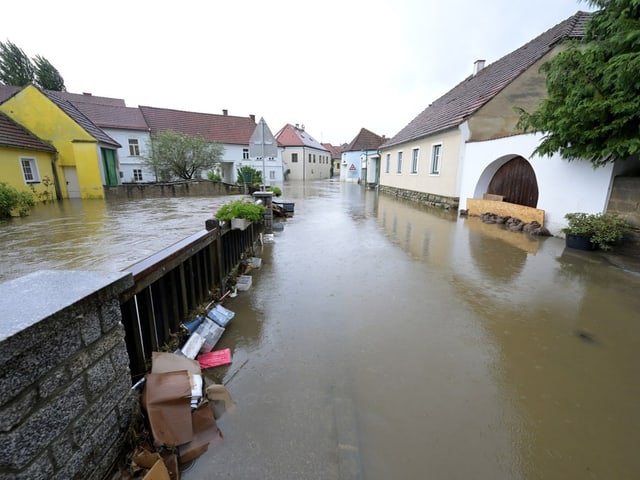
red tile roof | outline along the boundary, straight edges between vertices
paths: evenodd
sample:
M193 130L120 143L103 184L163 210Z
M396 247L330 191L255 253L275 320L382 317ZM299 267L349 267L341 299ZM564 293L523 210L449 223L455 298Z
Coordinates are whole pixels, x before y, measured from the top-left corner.
M191 112L145 106L139 106L142 114L152 134L167 130L171 130L189 135L200 136L212 142L217 142L225 144L248 145L251 137L257 125L254 116L245 117Z
M321 150L330 151L316 140L307 132L302 128L287 123L275 136L280 146L303 146Z
M555 26L523 46L484 68L476 74L469 77L431 104L382 146L389 147L427 136L459 125L474 113L547 53L562 40L581 38L585 35L585 28L591 14L579 11L571 17Z
M347 147L344 151L353 151L372 150L376 150L383 144L386 139L384 136L380 136L364 128L362 128L358 134Z
M332 144L328 143L322 143L323 146L331 153L331 157L335 159L339 159L345 149L341 146L333 146Z
M28 130L14 121L4 113L0 112L0 147L11 147L28 150L50 152L57 152L53 146L38 138Z

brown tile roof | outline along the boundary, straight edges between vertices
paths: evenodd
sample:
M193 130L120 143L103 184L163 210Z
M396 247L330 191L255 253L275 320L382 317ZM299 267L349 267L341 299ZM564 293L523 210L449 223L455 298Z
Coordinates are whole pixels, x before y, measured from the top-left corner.
M28 130L14 121L4 113L0 112L0 147L11 147L28 150L50 152L57 152L53 146L38 138Z
M194 136L200 136L212 142L217 142L225 144L248 145L251 137L257 125L253 115L247 117L191 112L145 106L139 106L142 114L152 134L167 130L171 130Z
M585 28L591 14L579 11L571 17L555 26L523 46L482 69L476 74L469 77L432 103L407 125L382 146L388 147L430 135L459 125L490 100L528 68L550 51L559 42L566 39L582 38L585 33Z
M315 148L316 149L330 151L316 140L307 132L302 128L287 123L275 136L280 146L295 146Z
M96 125L102 128L107 128L129 130L145 131L149 130L141 111L137 108L83 102L71 100L71 103Z
M21 87L12 86L1 84L0 85L0 103L2 103L19 91L21 90Z
M80 94L67 92L55 92L58 96L75 104L78 102L117 107L127 107L124 99L108 97L96 96L90 93L84 93Z
M118 142L113 139L97 126L70 102L58 94L61 92L45 91L40 91L78 124L98 141L104 144L118 148L122 146Z
M384 136L380 136L364 128L362 128L358 134L351 142L344 151L353 151L372 150L376 150L383 144L386 139Z

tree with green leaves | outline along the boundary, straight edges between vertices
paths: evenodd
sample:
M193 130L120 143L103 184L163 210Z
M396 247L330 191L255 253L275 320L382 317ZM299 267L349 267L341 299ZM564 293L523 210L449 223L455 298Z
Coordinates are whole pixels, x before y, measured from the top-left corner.
M223 150L222 145L216 142L210 142L203 138L169 130L165 130L153 136L149 150L150 154L145 160L146 165L156 173L156 179L167 180L173 178L190 179L199 177L202 172L212 169L222 156Z
M30 59L23 50L13 43L9 41L5 42L0 42L0 81L6 85L23 86L33 82L34 76L34 67Z
M43 56L37 55L31 60L24 51L12 42L9 41L5 42L0 42L0 81L6 85L23 86L33 83L44 89L56 91L66 91L64 81L58 70Z
M640 0L589 0L589 5L599 7L587 25L586 34L582 41L574 43L543 65L541 71L546 74L547 96L533 113L520 110L519 127L525 131L543 132L544 137L534 153L549 156L557 152L567 160L582 159L590 161L596 168L615 161L632 157L637 159L640 152Z
M46 58L39 55L36 55L33 59L33 63L35 67L35 83L43 89L57 91L66 91L66 89L63 78L59 72Z

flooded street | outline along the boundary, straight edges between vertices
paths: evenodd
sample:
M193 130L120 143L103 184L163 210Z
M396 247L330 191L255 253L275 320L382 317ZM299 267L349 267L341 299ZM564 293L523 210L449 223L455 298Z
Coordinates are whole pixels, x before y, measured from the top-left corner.
M223 303L237 313L216 348L232 347L233 365L208 371L209 376L225 383L238 407L218 421L225 439L197 460L182 477L187 480L223 478L259 479L618 479L637 478L640 467L640 339L640 277L613 267L591 252L566 251L563 240L503 231L499 226L415 206L351 184L325 183L285 185L283 200L295 202L295 216L286 221L284 231L257 251L263 266L253 272L253 288ZM55 218L44 209L33 216L0 226L1 281L40 268L61 268L118 270L201 229L219 199L181 198L96 206L74 204Z

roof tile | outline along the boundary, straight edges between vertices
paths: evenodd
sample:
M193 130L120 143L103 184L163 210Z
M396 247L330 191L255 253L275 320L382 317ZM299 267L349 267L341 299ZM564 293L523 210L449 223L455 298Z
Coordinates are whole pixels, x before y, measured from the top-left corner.
M251 137L257 125L254 116L243 117L192 112L145 106L139 106L140 110L152 134L167 130L170 130L190 135L202 137L212 142L217 142L225 144L248 145Z

